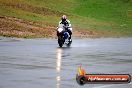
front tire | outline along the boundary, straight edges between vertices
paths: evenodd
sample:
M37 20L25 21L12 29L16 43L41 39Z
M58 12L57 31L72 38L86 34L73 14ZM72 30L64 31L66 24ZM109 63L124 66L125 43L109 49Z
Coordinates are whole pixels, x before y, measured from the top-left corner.
M63 40L64 39L60 36L58 36L58 43L60 47L62 47L64 43Z

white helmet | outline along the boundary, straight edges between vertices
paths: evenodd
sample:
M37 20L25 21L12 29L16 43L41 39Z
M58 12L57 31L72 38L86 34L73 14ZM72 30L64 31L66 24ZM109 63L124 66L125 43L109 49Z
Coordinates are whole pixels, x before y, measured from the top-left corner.
M63 20L61 21L66 21L67 17L66 15L63 15L61 19Z

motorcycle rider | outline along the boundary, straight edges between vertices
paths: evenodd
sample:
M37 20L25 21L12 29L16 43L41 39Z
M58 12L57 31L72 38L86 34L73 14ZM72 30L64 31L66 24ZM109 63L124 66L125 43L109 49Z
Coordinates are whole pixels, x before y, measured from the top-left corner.
M64 25L65 31L67 31L69 33L70 37L69 36L69 41L71 41L72 30L71 25L69 20L68 20L66 15L63 15L61 18L61 22L60 20L59 25L62 24Z

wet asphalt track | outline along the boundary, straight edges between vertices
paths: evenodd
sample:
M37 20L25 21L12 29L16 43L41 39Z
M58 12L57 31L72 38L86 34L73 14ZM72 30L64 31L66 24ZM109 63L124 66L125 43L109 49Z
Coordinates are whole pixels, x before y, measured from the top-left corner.
M81 65L85 68L87 73L124 73L131 74L132 76L132 38L109 38L87 39L73 39L73 42L71 48L58 48L57 41L56 39L26 39L8 38L0 37L0 88L132 88L132 84L90 84L82 86L78 85L76 82L75 77L77 72L77 68L80 64Z

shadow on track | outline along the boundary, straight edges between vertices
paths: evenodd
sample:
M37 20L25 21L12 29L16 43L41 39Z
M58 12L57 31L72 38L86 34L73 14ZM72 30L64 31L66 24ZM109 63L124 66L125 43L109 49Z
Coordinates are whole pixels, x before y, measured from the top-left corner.
M70 49L73 47L57 47L57 49L63 49L61 50Z

